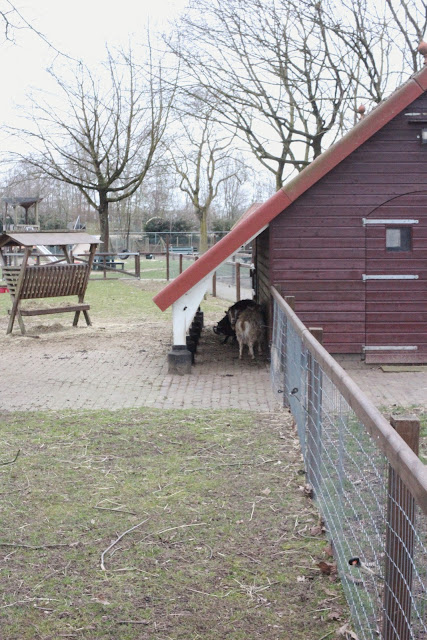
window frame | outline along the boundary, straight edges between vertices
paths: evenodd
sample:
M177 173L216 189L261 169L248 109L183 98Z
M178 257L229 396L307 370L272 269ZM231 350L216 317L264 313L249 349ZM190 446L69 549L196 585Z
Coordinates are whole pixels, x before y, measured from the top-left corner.
M409 252L412 251L413 245L413 227L408 225L397 226L392 225L386 226L385 233L385 248L386 252L397 253ZM388 231L400 231L400 244L395 246L388 246L387 241Z

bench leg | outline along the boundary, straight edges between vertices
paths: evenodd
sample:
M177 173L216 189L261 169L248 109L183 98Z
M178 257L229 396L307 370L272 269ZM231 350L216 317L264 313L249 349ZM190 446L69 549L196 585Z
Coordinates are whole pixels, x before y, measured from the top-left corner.
M20 329L22 335L26 335L26 331L22 316L17 305L14 304L11 311L7 330L6 334L11 334L13 329L15 318L17 318Z
M77 326L78 324L79 319L81 311L76 311L75 314L73 322L73 326ZM86 322L87 325L90 326L92 325L89 315L88 311L84 310L83 312Z
M21 332L22 335L26 335L26 330L22 316L19 310L17 312L17 317Z
M6 334L10 334L12 331L14 323L15 315L13 312L13 308L12 310L9 319L8 325L7 329Z

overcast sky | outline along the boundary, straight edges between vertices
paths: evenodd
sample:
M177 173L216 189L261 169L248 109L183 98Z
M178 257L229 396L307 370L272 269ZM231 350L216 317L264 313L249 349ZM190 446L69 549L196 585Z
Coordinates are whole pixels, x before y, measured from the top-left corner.
M52 45L61 51L76 58L81 59L90 66L105 58L105 44L112 46L122 43L126 45L130 38L140 42L148 19L153 27L166 26L167 20L173 18L186 5L185 0L73 0L69 3L62 0L11 0L16 7L25 18L37 31L41 32ZM53 61L54 52L34 33L27 29L21 29L14 32L15 43L1 42L0 47L0 64L2 83L2 93L0 103L0 123L5 124L12 124L16 113L16 105L24 103L26 93L32 86L42 88L46 80L45 68ZM0 0L0 7L2 11L10 9L9 0ZM4 151L4 139L0 143L0 148Z

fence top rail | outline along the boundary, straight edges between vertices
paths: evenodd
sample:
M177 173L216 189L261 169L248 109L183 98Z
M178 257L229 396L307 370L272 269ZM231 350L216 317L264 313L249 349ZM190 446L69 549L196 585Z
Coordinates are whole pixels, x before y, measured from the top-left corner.
M228 265L235 266L237 263L241 267L249 269L253 269L254 266L252 262L250 263L246 262L242 262L238 260L234 261L227 261L224 263Z
M314 337L282 297L275 287L271 287L273 298L288 317L294 328L301 338L305 346L313 355L324 371L335 385L359 419L363 423L381 451L385 454L390 464L399 475L426 516L427 514L427 468L393 428L381 413L365 395L354 381Z

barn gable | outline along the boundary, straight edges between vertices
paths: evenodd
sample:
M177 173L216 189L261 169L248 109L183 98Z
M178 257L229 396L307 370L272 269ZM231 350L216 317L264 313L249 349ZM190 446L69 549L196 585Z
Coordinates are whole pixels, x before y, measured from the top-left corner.
M421 128L427 125L427 94L423 93L303 194L269 225L270 283L281 287L283 292L296 297L296 311L306 325L323 326L326 348L333 353L361 353L371 362L391 361L408 362L427 361L427 145L421 144ZM406 237L407 246L394 246L401 235Z
M384 227L362 222L381 207L394 207L394 220L404 220L404 207L423 207L422 196L426 176L423 164L427 147L422 145L419 138L423 117L426 113L427 66L364 118L345 136L326 151L267 201L249 212L225 237L157 295L154 300L163 311L173 304L174 345L185 345L185 333L206 289L209 276L244 243L257 237L257 295L261 302L268 298L270 284L280 285L285 293L296 296L297 311L306 323L324 326L326 347L335 352L362 352L369 346L366 331L371 321L374 333L382 331L383 322L377 322L377 314L388 311L374 309L365 294L378 288L366 266L366 255L373 256L380 250L384 259L390 256L378 239L378 234L391 235ZM395 252L384 266L389 271L385 275L417 275L408 273L392 273L396 260L403 264L404 257ZM417 227L413 258L422 249L423 236L422 225ZM399 317L388 316L390 333L398 328ZM410 206L407 201L391 202L404 195L414 203ZM371 262L368 269L380 268L380 263ZM408 263L410 272L417 265ZM405 277L401 280L407 285L410 278ZM373 231L367 237L366 227ZM395 281L392 286L401 291ZM396 236L397 223L393 223Z

